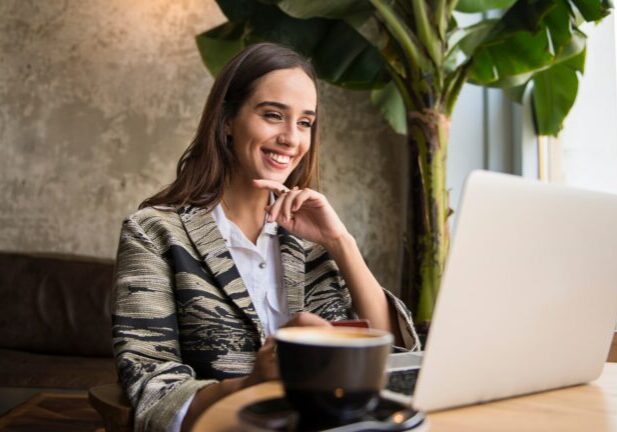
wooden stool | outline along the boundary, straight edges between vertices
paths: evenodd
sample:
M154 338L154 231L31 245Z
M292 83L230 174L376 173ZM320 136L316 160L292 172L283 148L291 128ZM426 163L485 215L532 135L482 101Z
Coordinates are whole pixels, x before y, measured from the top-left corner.
M106 432L131 432L133 429L133 409L121 386L117 383L112 384L107 384L91 388L88 395L90 403L98 412L102 417L105 427Z

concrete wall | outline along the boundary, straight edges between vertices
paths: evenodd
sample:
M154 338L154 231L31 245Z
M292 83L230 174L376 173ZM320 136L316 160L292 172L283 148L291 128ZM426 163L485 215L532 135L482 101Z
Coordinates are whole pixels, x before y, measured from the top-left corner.
M177 159L191 139L212 80L201 62L193 39L196 34L224 20L213 1L195 0L155 0L128 2L123 0L53 1L3 0L0 4L0 204L0 250L54 252L114 258L121 218L135 210L139 202L172 180ZM400 242L396 227L401 226L403 158L404 140L390 132L364 93L351 93L324 85L321 92L323 99L323 132L322 171L323 189L354 235L371 267L384 286L396 286Z

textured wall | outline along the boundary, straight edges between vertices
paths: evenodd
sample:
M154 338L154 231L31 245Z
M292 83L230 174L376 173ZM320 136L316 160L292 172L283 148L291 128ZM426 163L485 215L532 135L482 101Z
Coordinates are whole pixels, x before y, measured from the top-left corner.
M172 180L177 159L191 139L212 80L201 63L194 41L194 35L224 20L213 1L197 0L155 0L127 2L123 0L59 1L3 0L0 4L0 212L0 250L56 252L104 257L114 257L121 218L134 210L140 201ZM323 110L322 188L356 237L367 260L385 286L395 285L401 205L399 180L403 166L402 141L388 130L363 93L350 93L326 85L322 86Z

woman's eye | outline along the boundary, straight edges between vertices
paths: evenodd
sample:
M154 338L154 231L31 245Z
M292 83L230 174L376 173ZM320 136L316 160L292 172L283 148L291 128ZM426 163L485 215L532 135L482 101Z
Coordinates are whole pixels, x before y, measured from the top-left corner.
M263 115L268 119L280 121L283 120L283 116L280 113L276 112L267 112Z
M311 128L313 123L307 120L303 120L297 123L299 124L299 125L306 128Z

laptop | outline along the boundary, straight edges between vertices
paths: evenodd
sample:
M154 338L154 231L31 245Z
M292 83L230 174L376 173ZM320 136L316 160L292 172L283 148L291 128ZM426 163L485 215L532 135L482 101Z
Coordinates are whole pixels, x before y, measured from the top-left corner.
M588 382L600 376L606 359L617 320L617 195L587 191L495 173L476 171L469 176L466 182L455 231L413 398L413 407L424 412L483 402Z

